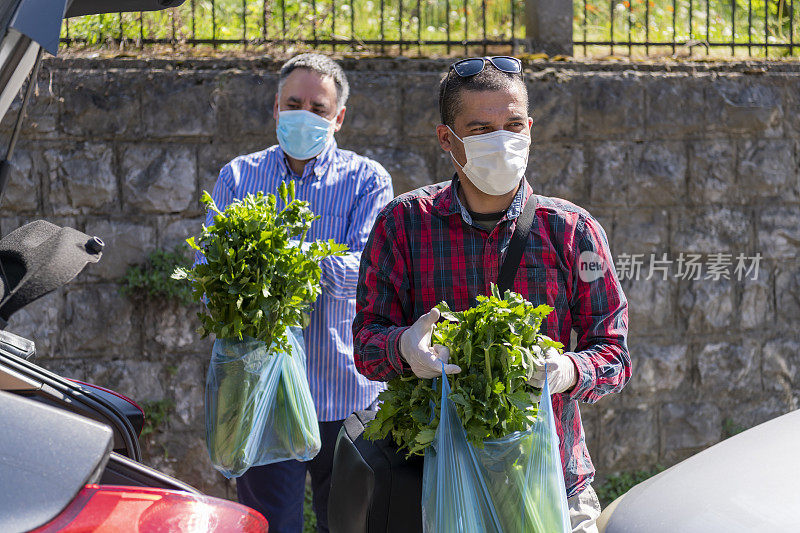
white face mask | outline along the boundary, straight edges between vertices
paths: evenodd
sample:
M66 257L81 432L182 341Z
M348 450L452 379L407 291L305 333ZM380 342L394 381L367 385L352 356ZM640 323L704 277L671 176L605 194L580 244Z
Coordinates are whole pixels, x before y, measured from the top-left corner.
M486 194L499 196L509 193L518 185L526 170L531 139L528 135L501 130L479 135L469 136L461 140L448 125L450 131L464 146L467 161L463 166L456 160L451 150L450 154L454 161L463 171L475 187Z

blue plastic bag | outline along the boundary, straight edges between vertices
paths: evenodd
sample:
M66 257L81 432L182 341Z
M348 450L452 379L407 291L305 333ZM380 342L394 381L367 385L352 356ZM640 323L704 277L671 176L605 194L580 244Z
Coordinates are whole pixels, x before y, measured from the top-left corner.
M451 389L444 373L441 380L441 407L440 420L433 443L425 452L422 496L423 530L427 533L567 533L571 531L559 446L547 383L543 390L535 423L528 431L513 433L501 439L484 441L484 449L477 449L469 443L454 406L448 398Z
M206 440L210 458L215 468L228 478L238 477L250 467L292 459L307 461L316 456L321 446L317 417L307 380L304 344L301 330L292 327L288 331L290 353L277 352L263 342L252 339L238 340L217 339L214 344L205 389Z

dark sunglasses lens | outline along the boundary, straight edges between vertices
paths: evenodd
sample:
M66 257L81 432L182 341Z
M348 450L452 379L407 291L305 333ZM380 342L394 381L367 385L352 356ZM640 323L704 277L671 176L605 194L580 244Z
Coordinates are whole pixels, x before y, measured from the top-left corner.
M498 70L509 73L521 73L521 64L519 60L515 58L503 56L498 56L490 58L492 63Z
M470 58L458 62L453 65L453 68L460 77L467 77L475 75L479 73L483 70L484 62L483 58Z

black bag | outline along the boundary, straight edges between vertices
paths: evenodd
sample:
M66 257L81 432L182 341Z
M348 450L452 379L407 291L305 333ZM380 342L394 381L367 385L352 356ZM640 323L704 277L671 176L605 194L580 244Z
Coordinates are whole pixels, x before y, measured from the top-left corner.
M328 505L329 528L331 533L409 533L422 532L421 500L422 490L423 456L414 456L406 461L404 451L398 452L396 444L389 438L373 442L363 438L364 426L375 417L375 411L358 411L346 419L338 436L334 456ZM498 276L498 287L501 292L513 288L513 283L530 231L537 202L535 196L531 196L518 220Z
M331 533L413 533L422 531L421 503L423 456L414 456L406 461L404 451L398 452L396 444L390 439L367 441L362 435L366 424L375 418L376 411L357 411L346 419L337 438L328 504L329 528Z

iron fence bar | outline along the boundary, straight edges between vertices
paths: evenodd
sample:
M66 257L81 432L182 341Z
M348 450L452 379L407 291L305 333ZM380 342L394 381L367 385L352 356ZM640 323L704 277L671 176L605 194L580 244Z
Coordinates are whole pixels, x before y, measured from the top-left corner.
M417 33L418 49L418 53L421 54L422 50L421 27L421 20L422 16L421 9L421 0L417 0Z
M247 49L246 34L247 18L246 20L247 11L246 0L242 0L242 12L241 16L242 26L242 40L244 41L243 45L243 49Z
M726 47L728 48L732 46L743 48L747 46L745 43L734 43L730 41L721 41L719 42L713 41L709 43L702 42L702 46L721 47ZM652 47L669 46L671 43L667 41L653 41L649 42L641 41L634 41L632 44L637 47L651 46ZM609 46L613 43L610 41L589 41L585 42L581 41L577 41L573 44L592 46ZM793 45L789 43L770 43L771 48L789 48ZM793 46L798 48L798 43ZM503 43L507 45L511 43ZM470 44L474 44L472 41ZM614 44L619 44L618 42Z
M143 18L143 12L140 11L139 14L140 38L139 47L142 48L144 44L144 39Z
M768 57L769 51L769 45L768 18L769 0L765 0L764 5L764 32L765 41L764 45L765 53L765 57Z
M341 45L362 44L372 46L383 44L391 46L397 46L401 44L406 47L418 44L415 39L395 40L382 40L378 39L364 40L334 39L317 39L318 44L327 46L334 43ZM215 43L223 45L242 44L242 38L220 38L216 39L206 38L187 39L185 44L211 44ZM290 43L298 43L308 45L314 44L314 39L301 39L286 41L279 39L266 39L263 44ZM66 45L74 43L87 43L89 38L81 37L74 37L69 39L63 38L59 41ZM456 44L472 46L481 46L485 42L481 39L467 41L451 42L449 44ZM511 46L512 42L508 40L488 40L487 44L491 46ZM146 38L143 44L169 44L169 39ZM449 43L446 40L425 40L424 45L443 46ZM112 42L117 43L118 38L112 38ZM608 45L607 41L599 44ZM590 41L589 45L597 44ZM730 46L726 42L723 46Z
M211 0L212 22L212 40L214 41L213 46L216 50L217 45L216 40L216 24L215 9L216 5L215 0Z
M748 0L748 56L751 57L752 55L752 0Z
M446 8L446 17L445 21L446 35L447 46L446 50L448 56L451 52L451 46L450 41L451 43L450 28L450 0L446 0L445 4Z
M283 43L283 47L284 53L286 50L286 27L285 4L285 0L281 0L281 9L282 31L282 38L281 42Z
M650 4L648 0L645 0L645 40L649 42L650 38L649 32L650 14ZM649 56L649 46L645 46L646 55Z
M793 55L794 41L794 11L793 6L794 0L790 0L790 6L789 4L790 14L790 21L789 25L790 33L790 48L789 55L791 56Z
M614 56L614 0L609 0L610 12L610 40L611 42L610 55Z
M732 39L731 50L731 55L735 57L735 52L736 32L736 19L735 14L736 4L736 0L731 0L731 24L732 22L731 30L732 34L731 35Z
M706 40L707 42L711 40L710 37L710 0L706 0ZM709 51L708 47L706 50L706 55L708 55Z
M482 0L481 6L482 10L482 29L483 39L485 42L487 37L486 30L486 1ZM483 49L483 55L486 56L487 54L487 46L488 45L484 44Z
M173 48L175 48L176 42L176 32L175 13L176 9L172 7L171 12L171 25L172 44Z
M677 27L676 29L677 21L677 0L673 0L672 5L673 9L672 14L672 54L675 55L676 53Z
M350 40L355 43L355 0L351 0L350 7ZM351 47L351 50L354 51L356 50L356 46L354 43Z
M382 43L385 41L384 26L384 7L385 1L381 0L380 5L380 34ZM380 50L382 55L386 52L383 44L381 44Z
M122 42L124 34L123 31L123 26L122 13L118 13L118 25L120 41Z
M190 6L191 8L191 15L192 39L196 39L196 31L195 10L195 0L191 0Z
M402 0L398 0L398 30L399 40L403 42L403 5ZM401 44L399 48L400 55L402 55L403 49Z
M316 4L316 0L311 0L312 10L312 34L313 40L316 48L317 44L317 17Z
M629 55L632 55L632 34L633 12L633 2L628 1L628 51Z
M331 12L332 16L331 27L331 35L335 40L336 30L336 1L332 0L331 5ZM332 52L335 52L336 45L334 43L332 46Z
M688 13L689 35L689 40L692 41L693 39L693 0L689 0Z
M265 40L267 39L267 26L268 22L267 9L267 0L263 0L262 7L262 39Z
M588 0L583 0L583 18L584 16L583 23L583 40L586 41L588 37L587 31L588 25L588 7L587 9ZM587 49L586 45L583 45L583 52L586 56ZM513 0L512 1L513 6Z
M468 12L468 0L464 0L464 43L465 43L469 40L468 35L468 27L469 23ZM464 55L469 57L468 45L464 44Z
M69 18L65 19L65 35L68 40L70 38L69 31L70 33L69 26Z

